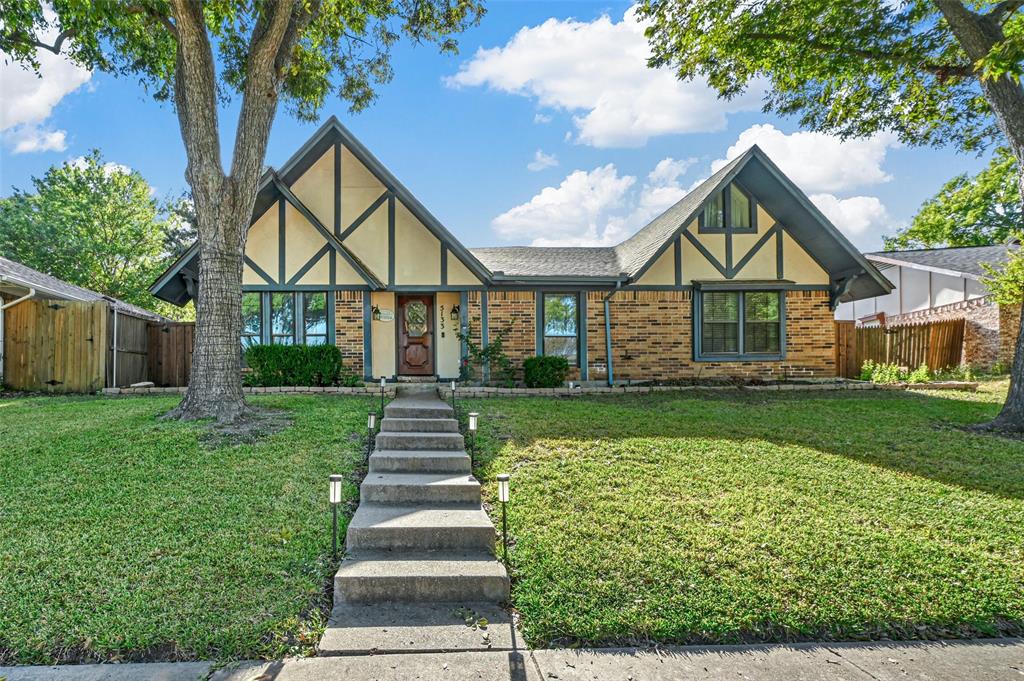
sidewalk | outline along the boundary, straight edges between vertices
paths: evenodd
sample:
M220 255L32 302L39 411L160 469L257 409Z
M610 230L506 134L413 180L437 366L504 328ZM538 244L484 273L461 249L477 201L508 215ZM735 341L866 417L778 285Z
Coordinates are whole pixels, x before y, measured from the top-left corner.
M95 665L48 667L0 667L0 678L9 681L194 681L209 678L213 681L550 681L690 681L898 681L1024 681L1024 639L1001 639L980 641L881 643L823 643L633 649L553 650L338 656L243 663L211 673L207 663Z

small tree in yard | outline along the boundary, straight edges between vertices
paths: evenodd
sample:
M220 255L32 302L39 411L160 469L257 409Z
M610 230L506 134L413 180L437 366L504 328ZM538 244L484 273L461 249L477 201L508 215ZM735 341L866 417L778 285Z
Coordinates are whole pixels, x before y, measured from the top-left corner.
M198 231L200 270L196 309L196 334L189 388L182 402L170 415L186 419L213 417L225 423L247 412L241 386L240 355L242 262L247 230L262 170L270 130L281 98L301 120L315 120L327 97L334 91L355 110L364 108L374 99L374 86L391 78L389 50L404 35L416 42L436 42L443 51L455 51L452 35L477 22L484 9L478 0L204 0L52 1L0 0L0 48L9 58L38 71L37 48L65 54L78 64L118 75L137 75L158 100L174 102L188 163L185 175L191 190ZM241 98L229 170L222 164L218 106L233 95Z
M638 16L648 22L647 34L652 50L651 67L672 66L681 79L703 76L726 98L740 94L753 81L768 83L765 110L798 115L803 126L845 137L864 136L888 129L907 144L952 145L963 150L978 150L1001 138L1018 163L1017 186L1024 188L1024 92L1019 81L1024 53L1024 0L962 3L958 0L846 0L837 3L831 0L642 0ZM1022 317L1007 400L997 418L983 428L1024 433L1024 321Z

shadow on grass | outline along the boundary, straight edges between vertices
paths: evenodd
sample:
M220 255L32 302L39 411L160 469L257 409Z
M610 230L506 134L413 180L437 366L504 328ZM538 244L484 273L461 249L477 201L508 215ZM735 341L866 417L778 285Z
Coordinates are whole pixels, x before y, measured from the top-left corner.
M478 440L477 471L486 480L498 473L489 466L505 443L525 448L540 440L663 438L690 438L744 442L758 439L780 446L800 446L948 484L1014 499L1024 499L1024 442L964 428L990 419L999 411L996 404L955 397L942 397L908 392L854 391L803 393L765 393L712 391L550 399L514 398L525 402L520 407L496 400L474 402L483 422Z

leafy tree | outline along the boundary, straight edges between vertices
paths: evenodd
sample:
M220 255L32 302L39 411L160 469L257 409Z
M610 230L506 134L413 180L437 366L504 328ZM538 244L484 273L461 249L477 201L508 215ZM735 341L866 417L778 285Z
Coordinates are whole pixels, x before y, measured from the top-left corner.
M848 137L892 131L905 143L919 145L951 145L963 150L978 150L1002 137L1018 164L1017 186L1024 188L1024 92L1019 81L1024 61L1024 0L1005 0L997 2L946 0L771 0L642 0L637 14L648 23L647 35L652 51L650 66L670 66L683 80L702 75L724 98L738 95L752 83L768 85L764 110L798 117L804 127ZM989 428L1024 432L1024 327L1022 323L1007 402Z
M977 246L1005 243L1024 223L1020 190L1018 181L1018 163L1006 147L1000 147L986 168L973 177L961 174L948 181L937 195L925 202L909 226L895 236L884 240L887 250L942 247Z
M241 386L240 357L242 256L270 130L280 101L301 120L313 120L333 92L358 111L374 99L375 85L391 79L390 50L403 34L415 42L436 42L442 51L455 51L454 34L477 22L484 10L479 0L350 0L101 0L94 2L51 0L56 22L49 19L41 0L0 0L0 49L23 66L38 71L37 48L66 53L76 63L93 69L139 78L156 99L173 101L187 156L186 178L191 188L198 232L200 272L197 296L197 326L189 388L181 404L170 415L186 419L214 417L225 423L247 412ZM230 167L224 168L218 105L233 97L241 98ZM60 31L53 40L42 40L49 31Z
M1012 305L1024 303L1024 248L1015 248L1010 251L1007 263L1001 267L993 267L987 264L981 264L989 276L983 277L983 282L999 304Z
M11 196L0 200L0 254L67 281L169 316L187 317L190 310L155 301L147 288L168 264L167 244L187 231L187 226L152 197L150 186L138 172L105 162L97 149L80 160L53 166L40 178L33 178L34 194L15 189Z

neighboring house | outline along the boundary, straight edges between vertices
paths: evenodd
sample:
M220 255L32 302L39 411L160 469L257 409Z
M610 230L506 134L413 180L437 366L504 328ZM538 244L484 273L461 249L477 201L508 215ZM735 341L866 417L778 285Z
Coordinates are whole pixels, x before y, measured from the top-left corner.
M756 146L726 165L630 238L615 247L547 248L520 247L467 249L334 117L279 169L267 171L257 195L245 253L242 343L335 343L347 363L366 378L416 376L456 378L467 349L458 332L465 330L473 343L485 345L504 330L504 348L520 372L523 358L554 353L569 358L574 380L611 382L716 377L835 376L833 308L838 302L883 295L893 288ZM180 305L194 297L198 273L198 247L193 247L150 288L159 298Z
M991 246L887 251L866 254L866 258L877 266L894 285L894 289L886 295L842 303L837 309L836 318L840 320L855 320L866 325L878 325L884 317L885 324L960 319L965 319L963 364L986 370L998 362L1008 367L1012 361L1014 345L1019 328L1020 306L1000 306L992 300L982 280L988 274L982 264L998 267L1005 265L1010 249L1020 248L1017 244Z
M69 283L6 258L0 257L0 350L0 383L27 390L89 391L146 379L146 352L136 353L134 340L141 333L144 340L146 324L168 322L164 317L134 305ZM120 342L115 348L111 341L116 325Z

